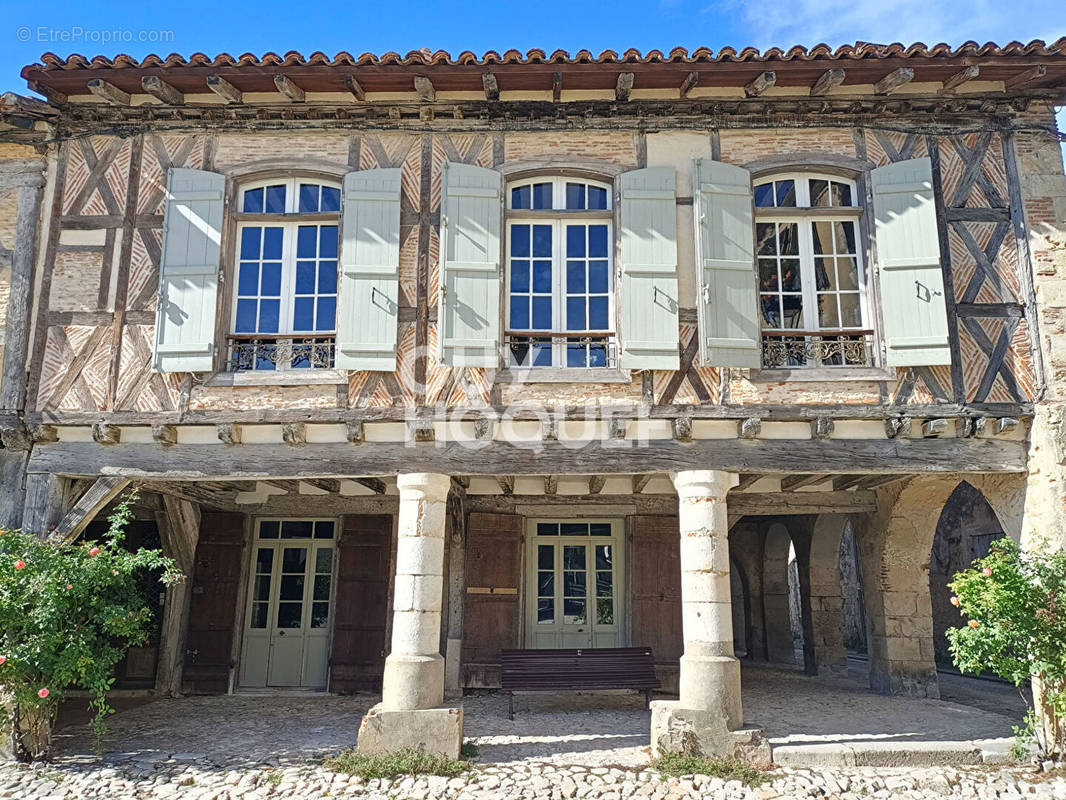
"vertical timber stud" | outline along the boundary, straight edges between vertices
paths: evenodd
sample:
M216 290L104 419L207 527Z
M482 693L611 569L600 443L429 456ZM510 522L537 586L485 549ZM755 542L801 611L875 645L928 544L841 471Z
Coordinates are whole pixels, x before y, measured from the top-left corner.
M450 476L433 473L408 473L398 475L399 505L391 651L386 660L381 703L371 709L363 719L358 736L358 750L368 754L381 753L405 746L424 747L427 751L457 758L462 739L462 708L443 708L445 663L440 653L440 641L447 498L452 484Z
M159 659L156 676L156 692L165 696L177 696L181 691L185 644L193 585L193 573L195 566L195 555L200 529L200 507L194 503L162 494L163 511L156 515L164 551L174 559L186 580L167 587L161 623Z
M738 481L737 474L712 470L696 470L674 473L673 480L679 499L680 548L684 652L680 659L679 700L652 702L651 739L653 755L686 751L695 743L703 754L732 756L741 753L756 760L769 762L769 748L754 731L738 731L742 723L740 662L734 656L731 603L726 494Z

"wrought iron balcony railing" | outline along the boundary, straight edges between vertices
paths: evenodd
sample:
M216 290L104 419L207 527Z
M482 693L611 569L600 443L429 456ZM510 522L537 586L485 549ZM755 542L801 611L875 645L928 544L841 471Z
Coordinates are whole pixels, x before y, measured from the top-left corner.
M864 367L873 365L873 330L828 330L816 331L788 330L784 331L762 331L762 364L765 369L775 369L823 367Z
M334 335L325 335L301 337L297 336L265 336L257 334L235 334L227 336L227 352L226 367L227 371L311 369L329 369L334 367L335 341Z
M517 368L555 367L560 368L615 368L618 360L617 338L614 333L602 331L533 332L505 331L505 350L510 366Z

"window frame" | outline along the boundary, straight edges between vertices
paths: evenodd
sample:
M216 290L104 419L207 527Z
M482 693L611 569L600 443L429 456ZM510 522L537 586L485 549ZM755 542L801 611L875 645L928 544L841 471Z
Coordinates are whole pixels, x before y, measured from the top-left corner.
M753 372L770 380L786 372L792 377L811 376L807 379L827 380L836 377L884 377L883 359L875 285L872 279L876 271L869 245L868 208L864 174L848 174L816 168L806 169L784 168L764 170L752 177L753 205L753 228L762 223L797 223L798 258L802 277L801 293L804 325L796 330L806 332L805 338L818 335L819 331L831 331L846 335L850 331L863 331L869 338L868 352L869 364L827 365L820 362L806 365L763 367ZM862 326L822 327L818 314L818 295L813 237L813 223L851 221L854 225L858 296ZM852 206L810 206L810 180L825 180L847 185L851 190ZM755 206L755 191L761 184L793 180L796 204L792 206ZM765 340L767 333L786 333L791 329L783 327L767 327L762 311L762 289L758 262L760 257L756 251L755 258L760 338ZM840 295L838 289L831 294Z
M299 184L313 184L334 189L343 194L342 177L311 173L254 177L234 185L232 241L227 253L232 269L232 287L225 295L230 309L222 334L229 345L244 339L272 339L293 341L299 339L333 339L336 335L337 316L340 312L340 238L342 234L342 210L339 202L337 211L299 212ZM243 231L248 228L281 228L283 240L278 332L236 332L239 293L239 284ZM337 288L335 293L334 324L330 330L293 331L299 227L333 225L337 230ZM334 374L334 367L294 367L286 361L277 362L274 369L233 369L228 345L222 352L221 373L254 383L280 373L299 375ZM278 184L286 187L285 212L243 212L245 192ZM312 297L326 296L316 292ZM313 261L327 260L316 257Z
M607 180L583 176L555 174L536 174L524 176L505 182L503 247L504 251L503 285L504 347L505 369L515 372L546 373L550 371L604 373L617 369L617 280L615 258L615 217L616 211L613 183ZM607 328L593 332L589 327L572 335L595 333L606 338L605 364L601 366L567 366L566 313L566 227L576 223L587 229L591 225L601 224L606 227L608 288L607 293ZM513 328L511 321L511 265L512 225L549 225L552 229L552 303L553 327L547 331ZM548 365L520 364L515 362L508 342L512 336L537 338L539 334L556 334L552 339L552 363ZM565 209L567 183L579 183L586 187L590 186L602 189L606 192L606 209ZM512 190L535 184L550 184L552 188L552 209L514 209Z

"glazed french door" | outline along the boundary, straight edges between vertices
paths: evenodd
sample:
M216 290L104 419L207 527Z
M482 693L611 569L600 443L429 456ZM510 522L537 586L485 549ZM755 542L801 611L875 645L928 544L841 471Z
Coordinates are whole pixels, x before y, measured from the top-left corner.
M620 522L607 520L573 521L535 520L530 522L527 585L527 646L533 648L583 648L624 646L623 597L620 587L622 550Z
M257 521L257 536L253 548L241 668L241 686L245 688L298 688L325 689L327 684L334 574L335 520L262 520Z

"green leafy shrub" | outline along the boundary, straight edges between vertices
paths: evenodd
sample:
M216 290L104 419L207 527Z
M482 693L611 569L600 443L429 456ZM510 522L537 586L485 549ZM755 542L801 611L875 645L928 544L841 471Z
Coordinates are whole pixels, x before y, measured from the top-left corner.
M770 776L764 771L741 759L733 757L710 758L705 756L688 753L670 753L663 756L652 763L653 767L664 776L677 777L684 775L704 775L728 781L736 780L749 787L756 787L769 780Z
M449 777L457 777L472 767L468 762L449 758L443 755L430 753L421 748L405 747L384 754L370 755L362 754L353 749L345 751L336 756L326 759L325 765L334 771L370 779L392 778L403 775L431 775Z
M955 595L952 602L968 620L966 626L947 631L953 658L960 671L973 674L989 671L1019 687L1031 680L1033 684L1037 741L1045 755L1060 757L1064 754L1063 722L1066 718L1066 552L1044 548L1023 551L1010 539L1001 539L993 543L987 556L974 562L973 568L957 573L951 587Z
M139 581L145 571L161 571L163 583L170 584L183 579L173 562L158 550L142 549L132 553L122 547L123 532L132 516L128 495L109 519L111 527L100 541L65 544L50 543L33 531L0 530L0 689L2 722L12 731L15 755L23 761L49 757L51 749L51 726L65 691L74 687L91 693L90 708L96 713L91 724L98 739L104 733L107 715L113 712L105 697L113 682L112 671L129 647L146 643L151 619Z

